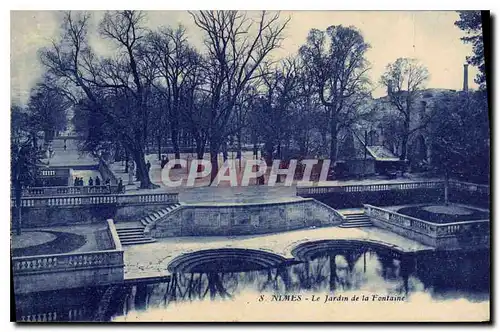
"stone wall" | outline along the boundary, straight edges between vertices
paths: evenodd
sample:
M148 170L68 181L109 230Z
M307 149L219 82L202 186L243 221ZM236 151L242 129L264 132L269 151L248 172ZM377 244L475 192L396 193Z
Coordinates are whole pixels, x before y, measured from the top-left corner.
M154 224L147 227L145 232L156 238L179 236L194 236L217 235L221 236L232 235L248 235L269 233L296 229L337 225L342 223L342 218L336 211L312 199L306 199L289 202L258 204L212 204L208 205L198 204L183 205L179 208Z
M22 220L22 228L46 227L65 225L73 225L95 223L103 223L106 219L115 217L118 209L116 205L103 205L96 206L66 206L44 207L23 207L21 212ZM15 222L17 213L16 209L12 209L13 224Z
M99 223L103 222L107 219L112 218L117 222L130 221L137 221L146 216L152 212L157 211L165 207L170 206L174 202L160 202L144 202L122 203L110 202L112 203L71 205L47 206L25 206L21 208L22 224L22 228L47 227L54 226ZM13 226L17 217L17 208L11 208L11 213ZM104 198L109 197L110 199L112 195L103 195Z
M46 272L40 273L34 273L19 275L14 275L14 292L17 294L24 294L34 292L47 291L59 289L64 289L91 286L96 286L112 284L123 280L123 267L114 267L101 267L89 268L71 271Z
M443 250L489 248L490 234L490 224L489 220L480 220L466 221L443 224L438 224L403 215L396 212L368 205L365 205L365 212L370 218L374 226L388 230L400 235L417 241L432 247Z

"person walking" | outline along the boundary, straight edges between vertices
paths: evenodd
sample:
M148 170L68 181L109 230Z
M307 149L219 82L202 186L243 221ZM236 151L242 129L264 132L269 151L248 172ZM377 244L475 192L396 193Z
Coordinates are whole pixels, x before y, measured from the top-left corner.
M118 186L117 189L118 193L123 193L124 191L123 182L121 178L120 178L118 182Z
M151 168L151 164L149 160L148 160L146 164L146 168L148 175L149 173Z
M97 176L96 175L95 184L96 186L100 186L101 182L100 184L100 178Z
M94 183L93 182L92 176L91 178L90 176L88 183L89 186L93 186Z

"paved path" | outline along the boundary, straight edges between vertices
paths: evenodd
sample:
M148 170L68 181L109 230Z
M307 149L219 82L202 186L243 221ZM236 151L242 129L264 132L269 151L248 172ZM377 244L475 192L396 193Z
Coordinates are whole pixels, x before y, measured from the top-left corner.
M168 275L167 266L172 260L179 255L205 249L232 248L255 249L274 253L287 258L293 258L290 251L297 245L304 242L329 239L351 239L375 241L409 252L430 249L430 247L382 229L374 227L370 228L350 228L327 227L313 229L299 230L265 235L245 236L210 237L180 237L160 239L154 243L125 247L124 259L125 263L125 279L156 277Z
M50 166L65 166L69 167L74 166L80 166L97 165L99 161L88 153L82 153L78 151L78 141L74 139L66 139L66 149L64 149L64 139L60 138L56 138L53 142L53 154L50 159L43 159L42 161L46 163L48 162Z

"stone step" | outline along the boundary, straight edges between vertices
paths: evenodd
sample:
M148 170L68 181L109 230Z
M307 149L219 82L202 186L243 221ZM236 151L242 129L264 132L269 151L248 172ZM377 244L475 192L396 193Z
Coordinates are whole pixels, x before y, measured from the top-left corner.
M156 242L156 240L149 238L143 238L139 239L129 240L121 241L122 246L123 245L130 245L143 244Z
M356 220L370 220L370 218L366 217L358 217L354 218L348 217L345 219L350 221L351 220L355 221Z
M121 238L136 237L143 237L144 235L144 233L143 232L139 232L137 233L128 233L122 234L124 233L118 234L118 235L121 240Z
M350 228L363 228L372 227L374 226L370 224L364 225L365 224L361 225L340 225L339 228L347 229Z
M349 214L344 214L344 216L348 218L349 217L356 217L367 216L363 213L353 213Z
M138 231L143 231L144 229L144 227L129 227L127 228L120 228L116 229L117 233L123 232Z
M347 223L344 223L338 226L341 228L349 228L366 227L371 227L374 225L370 222L351 222Z

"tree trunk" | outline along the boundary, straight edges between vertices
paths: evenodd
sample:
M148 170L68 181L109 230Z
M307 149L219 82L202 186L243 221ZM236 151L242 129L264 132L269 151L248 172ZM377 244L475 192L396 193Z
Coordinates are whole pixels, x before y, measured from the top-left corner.
M219 144L212 142L210 144L210 155L211 169L210 180L210 184L214 181L217 175L218 171L218 162Z
M445 172L445 178L444 195L444 202L447 207L449 204L449 174L447 169Z
M129 153L127 149L125 149L125 168L124 172L127 173L129 173Z
M37 150L38 152L38 142L36 133L34 133L32 134L33 138L33 146L36 152Z
M337 155L337 137L338 133L337 126L337 120L334 118L331 119L330 129L330 133L331 137L330 142L330 154L329 156L331 161L330 166L332 169L334 166L336 161Z
M158 155L158 160L161 160L161 135L157 135L157 139Z
M241 126L239 130L238 129L237 140L237 148L236 159L241 159L242 157L242 145L241 138L242 140L241 133Z
M180 153L178 141L178 131L177 126L172 125L171 133L172 147L173 145L174 155L174 159L180 159ZM175 168L179 168L182 167L178 164L177 164L173 167Z
M205 144L206 142L201 137L197 137L195 141L196 143L196 152L197 158L198 160L202 160L204 158L205 148Z
M222 146L223 157L223 161L226 162L228 159L228 147L226 142L224 142Z
M268 142L265 145L265 152L266 150L265 160L266 164L268 167L272 166L273 160L274 145L272 143Z
M149 174L147 170L144 154L141 148L136 148L133 152L133 156L136 166L137 175L140 181L140 189L149 189L154 187L150 179Z
M402 140L402 147L401 151L400 160L404 161L407 157L407 148L409 137L409 124L410 126L409 120L406 120L404 124L404 130Z

